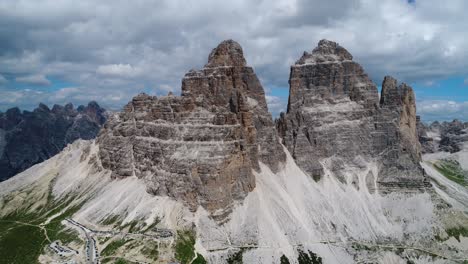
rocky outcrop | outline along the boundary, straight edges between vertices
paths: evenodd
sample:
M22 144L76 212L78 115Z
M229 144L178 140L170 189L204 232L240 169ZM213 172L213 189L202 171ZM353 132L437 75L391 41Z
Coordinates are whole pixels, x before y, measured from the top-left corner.
M421 160L421 146L419 142L417 129L415 95L412 88L404 83L398 86L396 81L393 77L386 76L383 82L380 103L380 110L375 118L381 122L382 126L376 126L379 133L384 132L387 139L387 144L381 149L376 149L382 164L378 177L378 182L387 189L414 188L416 189L429 184L419 163Z
M182 81L182 97L190 97L197 101L199 105L214 107L222 112L228 110L236 115L239 122L244 123L244 127L254 126L245 131L248 136L256 139L256 144L252 144L248 147L254 167L257 168L257 159L266 164L274 171L277 171L286 157L284 152L278 141L277 135L271 115L268 111L264 90L252 68L247 66L243 54L242 49L238 43L232 40L225 40L220 44L210 53L208 61L203 70L197 71L193 70L186 74Z
M104 167L111 170L114 178L133 176L144 179L147 184L148 192L157 195L166 195L184 202L192 210L196 210L200 205L210 212L214 219L222 222L231 211L232 207L236 201L241 201L255 186L254 170L259 170L259 162L265 163L274 171L278 170L285 159L285 155L279 143L271 116L268 112L264 91L252 68L247 66L240 45L232 40L223 42L211 52L207 63L203 69L189 71L182 80L182 96L166 96L158 97L141 94L132 99L120 114L111 119L105 126L98 139L100 146L99 154Z
M468 141L468 135L463 123L456 119L451 122L443 122L439 130L441 139L439 143L439 151L443 151L453 153L460 151L462 149L465 142Z
M377 90L360 65L352 61L352 56L343 48L336 43L322 39L312 53L304 52L303 56L291 67L290 80L290 92L287 110L287 114L282 114L278 123L279 132L285 145L289 150L299 166L306 172L317 179L323 174L323 165L319 162L325 158L333 158L334 167L339 168L343 159L351 161L356 157L364 153L370 153L372 146L372 138L369 132L372 128L372 117L378 102L378 95Z
M432 153L436 151L436 147L434 139L427 134L429 133L427 133L429 129L421 120L420 116L416 116L416 123L418 138L421 145L421 152L424 153Z
M391 190L395 188L420 189L427 185L423 171L419 165L420 157L420 147L416 130L416 111L414 94L411 88L405 84L398 86L396 80L390 77L385 77L380 103L377 89L359 64L353 61L349 52L335 42L321 40L316 48L310 53L306 52L291 68L290 81L290 92L287 113L281 115L277 123L277 127L284 144L289 150L300 167L317 180L324 174L325 169L331 170L338 176L344 173L346 166L362 166L362 162L375 160L380 164L376 182L382 189Z
M0 181L5 180L28 168L53 156L62 150L67 144L71 143L77 139L90 139L95 138L106 119L105 110L99 106L96 102L91 102L86 106L79 106L76 110L71 103L64 106L55 105L50 110L46 105L41 104L32 112L27 111L21 112L19 108L11 108L4 113L0 113Z
M439 121L435 121L429 125L429 129L433 131L438 131L441 127L441 123L440 125Z
M433 152L424 150L423 153L431 153L436 151L440 151L453 153L458 152L463 149L464 145L468 140L468 130L465 123L464 123L456 119L448 123L445 121L441 123L437 121L433 122L426 130L430 132L432 136L431 139L434 143L434 148ZM420 140L423 145L424 140Z

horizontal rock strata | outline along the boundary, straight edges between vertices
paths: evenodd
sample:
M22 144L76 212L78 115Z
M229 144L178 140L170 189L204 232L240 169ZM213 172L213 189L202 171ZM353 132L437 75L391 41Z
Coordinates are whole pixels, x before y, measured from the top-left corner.
M305 52L301 58L291 67L290 80L290 92L287 113L282 113L277 123L279 134L299 166L307 173L318 180L324 173L324 161L327 160L327 168L339 175L345 171L347 166L362 166L362 162L377 160L379 164L379 174L372 177L377 177L378 186L385 190L404 187L408 189L420 189L427 185L423 170L419 165L420 157L420 145L417 137L414 93L410 87L405 84L397 86L396 80L390 77L385 77L380 103L377 89L361 66L354 61L350 53L336 43L322 39L312 53Z
M157 195L166 195L183 201L194 211L201 205L210 212L215 219L223 221L229 213L235 201L242 201L247 194L255 188L254 170L259 170L259 162L264 162L274 171L278 170L285 159L285 155L279 143L271 116L268 112L263 89L252 68L247 66L240 45L232 40L223 42L210 53L208 62L202 70L188 72L182 80L182 95L158 97L139 94L125 107L124 111L107 123L98 140L100 144L100 156L104 167L112 170L112 176L116 178L135 176L145 180L150 193Z

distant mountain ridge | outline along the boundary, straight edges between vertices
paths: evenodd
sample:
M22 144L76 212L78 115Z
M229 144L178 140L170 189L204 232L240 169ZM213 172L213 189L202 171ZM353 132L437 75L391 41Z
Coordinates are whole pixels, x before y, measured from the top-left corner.
M444 152L455 153L461 151L468 140L468 122L462 122L459 120L455 119L449 122L445 121L443 122L435 121L429 124L425 124L420 121L419 115L417 118L417 127L419 140L422 146L422 153L432 153L440 151Z
M32 111L22 111L17 107L9 109L4 113L0 112L0 181L5 180L24 170L53 156L59 152L68 144L73 142L77 139L91 139L96 137L101 127L106 120L105 110L99 106L96 102L92 101L86 106L80 105L77 109L70 103L63 106L55 104L50 110L46 105L41 103L37 108Z

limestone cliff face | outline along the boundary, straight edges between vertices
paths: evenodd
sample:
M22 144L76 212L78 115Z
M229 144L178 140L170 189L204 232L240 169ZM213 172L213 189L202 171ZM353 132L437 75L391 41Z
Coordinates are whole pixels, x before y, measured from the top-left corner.
M383 80L380 104L380 110L378 119L384 122L383 128L387 135L387 144L380 153L380 157L382 164L379 174L379 181L381 185L390 190L398 190L403 187L412 188L416 189L428 184L424 176L424 172L419 163L421 160L421 146L419 142L417 128L415 97L414 93L411 87L403 83L397 87L397 80L391 77L387 76Z
M198 105L211 107L216 112L228 111L236 116L239 123L243 124L244 131L248 140L247 148L254 168L258 170L258 160L268 165L274 171L278 171L286 157L278 139L274 123L267 107L264 90L252 68L247 66L243 54L242 49L238 43L232 40L225 40L210 53L208 62L202 70L198 71L193 70L186 74L182 81L182 96L192 98Z
M322 39L312 53L307 52L291 67L290 82L290 92L287 113L281 115L277 125L280 136L299 166L306 172L318 180L323 175L325 167L339 176L349 166L361 166L362 161L379 161L379 171L376 182L384 190L392 190L396 187L407 187L411 189L420 189L427 185L424 174L419 164L420 158L420 147L416 130L416 112L414 92L407 84L397 85L397 81L390 77L385 77L380 103L377 89L359 64L353 61L350 53L336 43Z
M416 162L421 160L421 147L418 138L416 112L416 108L414 91L411 87L404 83L397 87L397 80L389 76L386 76L383 81L380 105L382 109L391 111L399 121L398 125L399 133L401 136L401 142L402 148L408 148L408 152Z
M278 123L279 131L284 143L295 159L297 164L307 173L317 179L323 174L323 165L319 162L325 158L331 158L332 165L336 170L343 169L343 159L351 162L358 156L371 153L373 146L371 131L373 126L373 115L377 111L378 97L377 89L359 64L353 61L351 55L342 47L332 41L322 40L311 53L306 53L291 67L290 80L290 92L287 113L282 115Z
M277 131L268 111L264 91L252 68L247 66L240 44L228 39L217 46L209 55L208 62L202 70L190 70L182 79L182 96L171 95L158 97L141 94L132 99L121 113L113 117L107 122L98 139L100 150L99 154L103 167L111 170L114 178L134 176L145 180L148 192L157 195L166 195L184 202L194 211L201 205L219 222L225 221L235 203L244 199L255 187L254 171L260 169L260 161L275 172L280 170L286 157L279 139L279 135L299 166L317 180L329 169L342 179L350 166L365 166L365 162L377 161L379 165L378 175L371 175L368 181L390 191L396 188L421 189L425 184L423 172L419 165L420 149L416 132L415 100L413 90L405 84L397 86L396 81L389 77L385 79L380 103L377 89L362 68L344 48L333 42L322 40L312 53L305 53L291 68L288 110L277 123Z
M149 192L158 195L166 195L184 201L193 211L200 205L209 211L216 220L223 221L230 212L235 201L241 201L256 186L252 170L259 170L259 160L270 166L272 170L278 170L286 156L279 143L271 116L268 112L263 89L252 68L247 66L240 45L232 40L223 42L210 53L208 62L202 70L188 72L182 80L182 95L158 97L139 94L125 107L124 111L107 123L98 140L100 147L100 156L104 167L112 170L113 177L120 178L134 175L146 181Z

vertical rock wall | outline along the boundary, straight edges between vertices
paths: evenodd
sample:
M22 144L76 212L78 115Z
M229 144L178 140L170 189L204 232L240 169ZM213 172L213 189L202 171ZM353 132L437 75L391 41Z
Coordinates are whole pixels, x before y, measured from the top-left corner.
M363 161L378 161L380 165L377 181L383 191L390 190L394 187L407 187L411 189L422 189L426 184L423 171L419 164L420 158L420 147L416 130L416 112L414 92L406 83L398 86L396 80L390 77L385 77L380 103L377 89L361 66L352 60L352 55L337 43L322 39L311 53L306 52L291 68L290 81L290 92L287 113L281 115L277 123L277 127L284 144L289 150L300 167L317 180L324 174L324 162L338 176L349 166L362 166Z
M223 42L210 53L208 62L202 70L190 70L182 80L182 95L157 98L143 94L136 97L125 107L124 111L107 124L99 137L101 161L104 167L112 170L113 178L134 176L146 180L149 192L158 195L166 195L183 201L194 211L200 205L207 209L218 221L224 221L235 201L242 201L247 194L255 188L254 170L259 170L259 161L266 163L273 170L278 170L285 159L285 154L278 140L274 124L267 108L264 91L252 68L247 66L240 45L230 39Z

